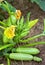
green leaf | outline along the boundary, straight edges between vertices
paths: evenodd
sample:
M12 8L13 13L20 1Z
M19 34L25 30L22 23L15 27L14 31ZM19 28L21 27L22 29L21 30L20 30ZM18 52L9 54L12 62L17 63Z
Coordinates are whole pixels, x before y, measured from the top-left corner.
M10 12L15 12L16 11L16 7L15 9L11 4L6 1L3 2L7 5L10 10Z
M29 22L28 27L29 25L30 29L38 22L38 19L36 19L34 20Z
M6 25L9 26L13 25L11 23L11 18L9 17L6 21Z
M0 47L0 51L7 48L14 46L16 43L9 43L11 44L6 44Z
M1 5L0 3L0 8L1 8L9 13L10 13L10 9L9 9L7 4L4 4L3 1Z
M3 38L3 42L6 43L10 40L4 35Z
M1 8L5 11L9 13L11 12L15 12L16 10L16 8L15 8L10 4L8 2L4 1L5 2L0 3L0 8Z
M3 22L5 21L0 21L0 25L6 26L7 25Z
M17 33L19 33L20 35L20 33L23 29L24 21L24 17L21 18L21 19L17 21Z
M29 22L31 12L30 14L30 11L27 15L27 19L26 22Z
M38 2L40 0L31 0L32 3L34 2ZM30 0L29 0L29 1L30 1Z
M24 31L26 32L22 32L20 35L20 38L22 38L28 34L30 32L28 31Z
M45 18L44 21L44 29L43 33L45 34Z
M39 5L40 8L44 11L45 11L45 0L31 0L32 4L34 2Z
M10 17L10 21L14 26L16 22L16 17L13 15L11 15Z
M23 29L24 21L24 17L22 16L21 20L20 18L19 26L20 30Z

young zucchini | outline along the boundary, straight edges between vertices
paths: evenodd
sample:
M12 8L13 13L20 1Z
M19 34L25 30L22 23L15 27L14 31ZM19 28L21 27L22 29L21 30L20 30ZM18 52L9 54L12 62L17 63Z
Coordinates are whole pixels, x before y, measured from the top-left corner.
M18 53L10 53L9 56L10 59L19 60L29 61L33 60L33 56L28 54Z
M43 59L36 56L34 56L33 60L39 62L43 61L41 60Z
M18 49L13 49L13 52L25 53L35 55L40 53L40 51L36 48L16 48Z

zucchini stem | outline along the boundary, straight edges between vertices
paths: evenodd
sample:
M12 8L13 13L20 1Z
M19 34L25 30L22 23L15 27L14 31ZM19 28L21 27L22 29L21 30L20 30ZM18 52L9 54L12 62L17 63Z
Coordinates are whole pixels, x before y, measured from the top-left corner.
M5 29L5 27L1 26L0 27L0 28Z
M42 36L45 36L44 32L43 34L42 32L41 34L34 36L25 40L20 40L20 42L25 43L26 43L32 40Z
M4 49L15 45L16 44L9 44L5 45L1 47L0 46L0 51Z
M34 43L26 44L22 46L19 47L26 47L38 45L43 44L45 44L45 42L36 42Z
M10 60L11 59L7 58L7 65L10 65Z

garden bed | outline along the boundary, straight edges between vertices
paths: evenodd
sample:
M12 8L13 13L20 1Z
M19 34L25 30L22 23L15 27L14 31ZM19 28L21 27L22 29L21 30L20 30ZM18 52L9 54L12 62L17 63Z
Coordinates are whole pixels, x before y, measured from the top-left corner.
M17 0L14 0L14 2L11 2L12 5L18 9L20 9L22 12L22 16L23 14L26 18L26 14L29 12L31 12L30 20L31 18L31 20L35 19L39 19L39 22L31 29L30 34L26 37L30 37L37 34L41 33L43 29L43 24L44 22L43 21L45 17L45 12L41 10L38 6L38 4L37 6L34 2L33 4L28 2L29 1L24 1L24 6L20 5L22 6L19 5ZM12 59L11 65L45 65L45 45L39 45L35 46L35 47L40 49L41 52L40 53L38 56L39 56L44 60L42 62L38 63L34 61L25 62L23 61L13 61ZM34 42L39 41L45 41L45 37L41 37L37 39L32 42L36 41ZM7 65L6 60L7 59L1 58L0 61L0 63L4 63L4 65ZM19 43L18 45L20 45ZM30 43L30 42L29 41L29 43Z

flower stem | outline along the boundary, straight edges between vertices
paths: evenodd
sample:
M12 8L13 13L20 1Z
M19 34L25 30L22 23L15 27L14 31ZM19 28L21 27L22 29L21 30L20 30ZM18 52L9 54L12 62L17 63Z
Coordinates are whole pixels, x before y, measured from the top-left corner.
M5 26L6 24L4 22L0 21L0 25L1 24Z
M7 65L10 65L10 60L11 59L7 58Z
M0 28L5 29L5 27L1 26L0 27Z
M5 45L1 47L0 46L0 51L4 49L15 45L16 44L9 44Z
M27 42L37 38L41 36L45 36L45 34L42 33L42 34L37 35L32 37L25 40L20 40L20 42L24 43L28 43Z
M45 32L45 18L44 20L44 34Z

